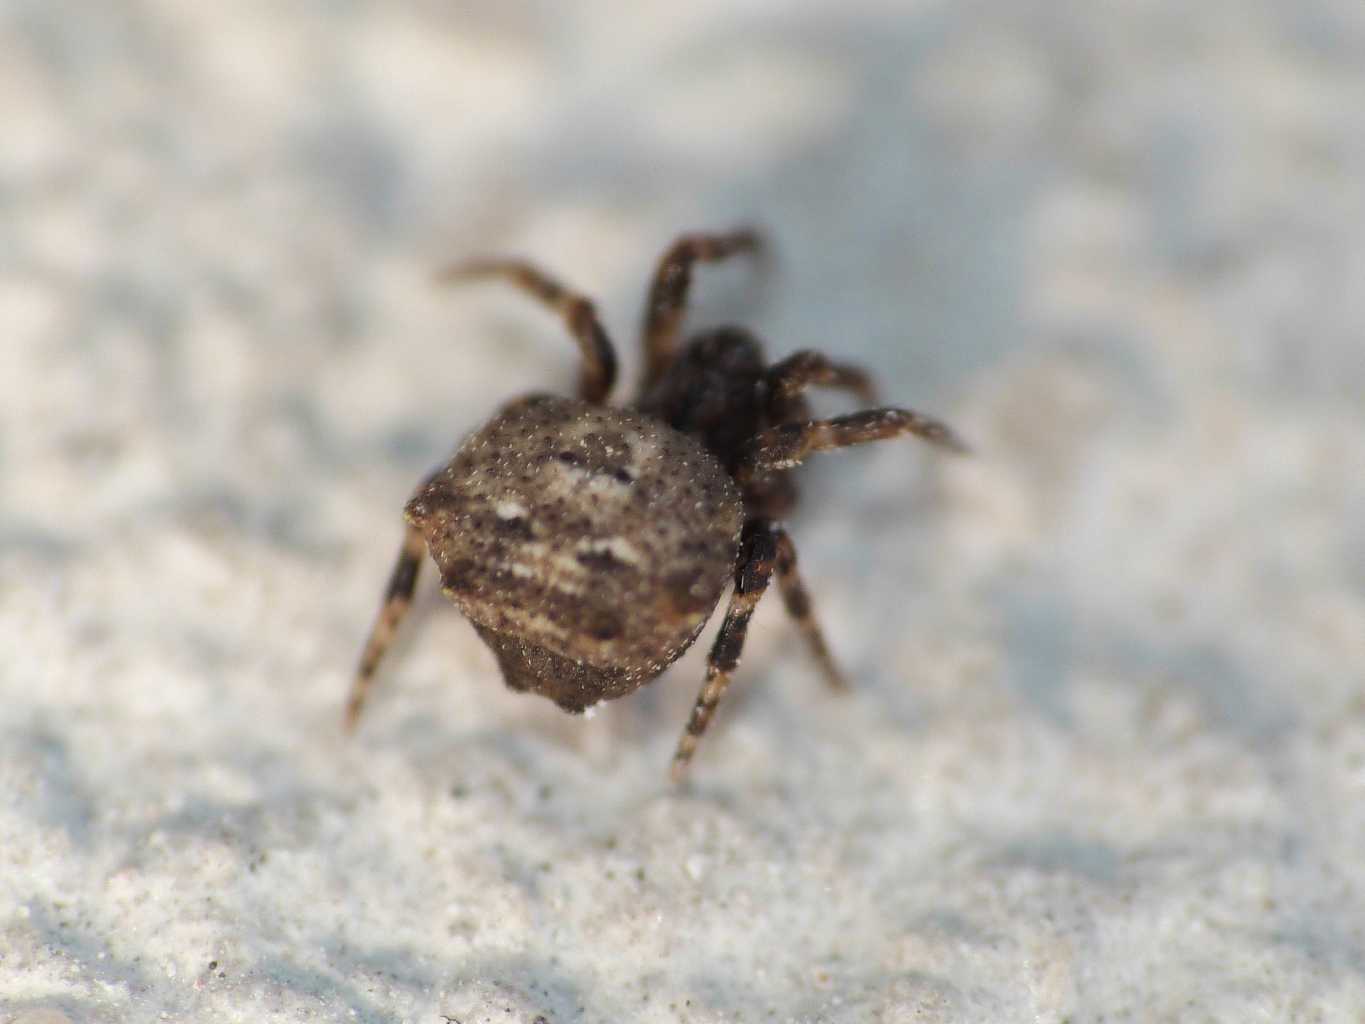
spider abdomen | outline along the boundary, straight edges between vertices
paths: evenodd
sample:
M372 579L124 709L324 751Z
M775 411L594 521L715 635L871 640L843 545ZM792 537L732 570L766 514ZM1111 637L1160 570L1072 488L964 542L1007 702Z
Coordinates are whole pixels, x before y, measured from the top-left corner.
M496 654L509 687L539 692L572 711L628 693L658 674L690 646L717 603L733 571L745 509L738 488L714 456L689 437L644 414L545 394L516 400L464 442L449 463L429 479L407 503L406 517L423 535L441 573L444 590Z

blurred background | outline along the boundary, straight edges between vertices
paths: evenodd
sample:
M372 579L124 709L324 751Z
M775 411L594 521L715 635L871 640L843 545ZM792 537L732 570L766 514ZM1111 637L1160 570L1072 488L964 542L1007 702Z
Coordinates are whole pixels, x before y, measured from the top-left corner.
M1365 7L1355 0L1100 3L1010 2L386 3L7 2L0 6L0 847L0 1006L23 1020L154 1020L157 1014L397 1020L691 1021L1358 1019L1365 1010L1365 409ZM624 363L617 396L630 398L644 288L660 252L678 232L739 224L767 231L774 258L701 270L691 324L745 323L779 356L810 346L874 370L884 397L953 422L978 453L953 464L907 442L814 461L793 531L830 642L857 682L844 701L825 693L777 607L761 608L735 694L700 751L694 790L671 794L664 767L701 675L704 644L650 690L583 721L502 689L488 654L428 585L355 741L340 738L340 701L398 544L400 507L420 475L512 395L573 387L577 353L553 319L503 289L438 289L434 270L476 252L527 255L595 298Z

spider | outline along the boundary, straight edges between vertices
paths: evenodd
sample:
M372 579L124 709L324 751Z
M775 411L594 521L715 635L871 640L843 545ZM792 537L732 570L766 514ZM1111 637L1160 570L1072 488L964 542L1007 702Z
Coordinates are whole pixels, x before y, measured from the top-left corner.
M875 392L867 372L806 349L768 365L759 340L741 327L723 326L679 341L694 266L762 249L755 231L682 235L665 251L650 286L643 324L643 376L638 398L629 408L606 405L616 374L616 356L591 302L525 260L477 259L443 271L445 282L495 278L510 283L558 314L582 351L577 399L535 393L512 402L462 444L449 462L423 481L405 507L406 533L384 599L363 651L344 715L348 731L354 728L383 656L410 603L425 548L439 567L443 590L494 654L509 688L543 694L571 713L626 695L658 675L691 646L732 581L727 610L707 662L705 679L672 759L671 776L680 781L738 665L751 615L775 573L788 612L832 688L845 689L846 681L831 656L800 575L792 539L780 524L798 498L791 469L812 453L911 434L956 453L967 449L949 426L913 411L882 406L827 419L813 418L802 392L813 386L840 389L871 406Z

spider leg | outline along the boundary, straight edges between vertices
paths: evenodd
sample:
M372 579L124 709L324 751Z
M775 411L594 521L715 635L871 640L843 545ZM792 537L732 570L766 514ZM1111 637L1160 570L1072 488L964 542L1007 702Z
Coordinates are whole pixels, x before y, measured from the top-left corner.
M593 303L587 298L568 289L530 263L513 259L486 259L456 264L441 271L437 280L447 283L494 278L505 280L533 297L560 315L569 331L577 340L584 360L580 378L579 392L583 400L596 404L605 400L614 382L616 374L616 356L609 338L599 321Z
M403 545L391 575L385 597L367 640L346 705L344 723L346 731L353 731L374 679L375 672L384 654L393 640L397 627L408 610L425 549L424 537L416 527L407 526Z
M765 373L769 396L769 413L776 419L781 420L785 411L800 394L811 386L821 386L850 392L868 405L876 400L875 388L869 373L853 365L833 362L821 353L804 349L772 365Z
M705 680L679 742L671 765L671 775L674 783L682 781L700 738L709 724L715 709L725 692L739 661L751 616L770 581L778 554L777 538L766 521L756 520L746 525L732 592L725 617L708 658Z
M833 418L781 424L763 431L755 439L734 474L741 484L761 474L794 466L814 452L838 449L868 442L911 434L958 454L967 454L968 447L946 424L910 410L889 407L867 410Z
M677 239L665 252L655 273L647 299L643 329L644 356L644 388L648 388L660 378L672 360L691 282L692 268L697 261L714 262L738 253L756 252L763 245L759 235L753 230L744 229L727 233L711 234L688 234Z
M812 655L820 666L830 687L836 690L848 690L848 683L829 651L819 624L814 615L809 595L798 571L795 547L788 533L780 527L774 527L776 543L776 574L786 609L802 632Z

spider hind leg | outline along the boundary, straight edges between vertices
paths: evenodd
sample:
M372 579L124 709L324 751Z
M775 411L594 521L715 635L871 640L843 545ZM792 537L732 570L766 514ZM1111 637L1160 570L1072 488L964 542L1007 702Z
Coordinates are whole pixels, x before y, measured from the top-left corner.
M424 538L416 527L407 526L403 544L391 575L384 599L365 645L346 705L344 723L346 731L353 731L373 684L376 671L384 655L392 643L398 627L408 611L423 557L426 551Z

